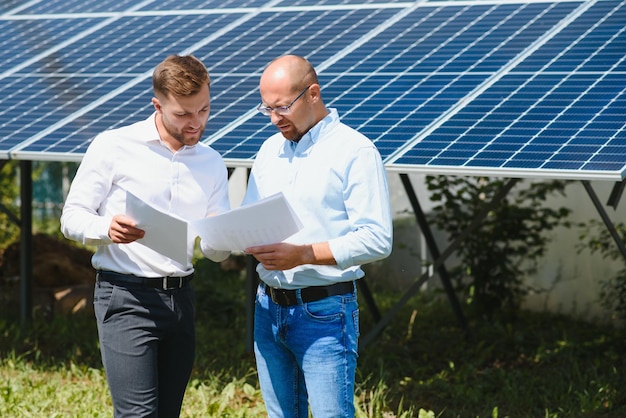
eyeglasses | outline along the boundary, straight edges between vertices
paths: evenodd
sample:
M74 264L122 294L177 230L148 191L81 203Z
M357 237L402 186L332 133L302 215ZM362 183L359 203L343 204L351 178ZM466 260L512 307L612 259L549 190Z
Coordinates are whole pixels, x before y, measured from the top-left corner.
M263 106L262 103L258 105L257 110L262 114L266 116L271 116L272 112L274 112L278 115L287 115L291 113L291 108L295 103L311 86L311 84L304 89L298 95L289 105L283 106L273 107L275 108Z

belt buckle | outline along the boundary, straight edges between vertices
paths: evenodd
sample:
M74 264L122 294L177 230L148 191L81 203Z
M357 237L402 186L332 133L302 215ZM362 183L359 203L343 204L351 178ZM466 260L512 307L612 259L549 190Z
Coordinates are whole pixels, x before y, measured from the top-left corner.
M168 287L168 280L171 279L178 279L178 288L182 288L183 284L183 277L174 277L164 276L163 279L162 286L163 290L168 290L174 288L175 286L170 287L169 285Z
M276 295L275 290L273 287L269 286L267 286L268 291L269 289L270 298L276 303L278 303L278 300Z
M266 286L269 290L270 297L276 304L283 305L283 301L284 297L281 300L281 296L285 295L281 292L281 289L274 288L270 286Z

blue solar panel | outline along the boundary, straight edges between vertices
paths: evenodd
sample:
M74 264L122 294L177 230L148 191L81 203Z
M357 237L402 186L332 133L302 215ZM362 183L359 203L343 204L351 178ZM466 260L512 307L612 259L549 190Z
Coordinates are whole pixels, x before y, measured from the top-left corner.
M87 30L98 21L93 19L82 19L78 20L72 19L24 20L1 19L0 26L1 39L0 44L0 74L20 67L25 62L36 57L40 54L45 53L52 47L63 43Z
M337 107L347 123L357 128L374 140L384 159L439 117L486 79L490 73L485 71L493 61L507 61L521 51L527 44L515 42L518 36L529 42L536 39L576 7L574 3L552 4L540 4L419 7L380 32L377 36L346 54L323 71L321 79L329 106ZM274 129L258 118L243 125L229 133L229 141L222 151L227 159L233 151L237 157L252 159L259 145ZM509 24L506 35L500 30L485 31L480 29L481 36L467 36L467 32L476 31L475 26L491 27L502 18L510 20L512 14L518 18ZM474 49L482 42L496 43L499 48ZM242 151L244 147L255 152L246 156ZM216 149L220 147L221 139L212 144ZM542 32L535 26L543 26Z
M5 14L11 11L12 11L22 4L22 0L6 0L1 3L0 4L0 12L2 12L2 14Z
M138 3L133 0L103 0L95 1L73 0L47 0L43 1L28 2L14 14L19 15L56 14L79 14L103 12L122 12L132 8Z
M233 166L250 166L262 141L276 131L269 121L254 110L259 101L258 79L267 62L284 53L305 55L318 69L326 104L338 109L344 121L372 138L390 170L469 174L493 173L526 176L623 179L626 164L625 91L626 12L622 1L482 2L415 2L351 0L239 1L168 0L160 2L49 0L26 3L5 2L0 22L0 130L0 156L30 159L80 160L95 133L144 118L152 112L150 78L153 67L169 53L193 53L206 63L212 78L212 111L206 140Z
M201 1L197 0L164 0L166 1L152 2L146 2L141 8L141 10L178 10L183 11L203 9L204 10L236 8L255 8L265 6L269 3L265 0L246 0L242 1L232 0L205 0Z
M587 178L591 177L622 179L625 173L626 151L626 74L623 70L626 15L626 8L622 2L597 2L564 29L433 130L424 135L404 153L400 152L389 164L397 167L418 165L446 172L452 166L455 173L472 172L479 168L489 171L521 176L565 176L571 178ZM470 148L464 148L466 144L472 144Z

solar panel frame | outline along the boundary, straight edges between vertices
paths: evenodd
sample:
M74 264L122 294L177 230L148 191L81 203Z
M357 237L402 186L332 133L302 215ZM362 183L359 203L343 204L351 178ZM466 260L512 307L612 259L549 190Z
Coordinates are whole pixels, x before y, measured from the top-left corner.
M489 173L527 177L623 179L624 103L624 90L616 90L615 83L624 83L625 65L622 52L626 47L624 7L616 0L576 1L377 2L352 0L310 1L211 1L200 4L195 0L135 3L102 1L53 0L28 2L0 16L0 26L16 40L5 44L0 72L4 110L0 110L0 129L11 134L0 136L0 158L79 161L93 136L100 131L146 117L151 111L150 71L166 53L193 53L206 62L212 76L212 112L206 141L219 151L230 166L250 166L262 141L276 130L254 110L259 101L257 82L263 68L272 58L285 52L306 55L317 67L328 106L338 108L344 121L372 137L389 170L473 175ZM546 93L546 80L560 80L560 86ZM50 42L28 46L37 36ZM512 89L521 84L526 88L516 95ZM581 118L589 118L581 128Z

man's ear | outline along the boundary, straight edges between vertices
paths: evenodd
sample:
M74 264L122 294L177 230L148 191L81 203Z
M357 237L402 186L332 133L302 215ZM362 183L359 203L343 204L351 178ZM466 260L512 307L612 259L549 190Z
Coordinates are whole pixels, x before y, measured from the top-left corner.
M156 112L161 113L162 113L162 106L158 98L154 97L152 99L152 103Z
M319 84L312 84L309 88L309 95L311 99L311 102L315 103L321 100L321 90Z

